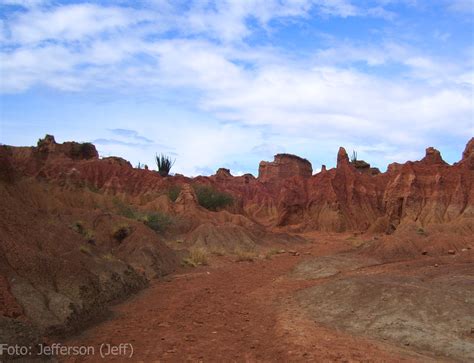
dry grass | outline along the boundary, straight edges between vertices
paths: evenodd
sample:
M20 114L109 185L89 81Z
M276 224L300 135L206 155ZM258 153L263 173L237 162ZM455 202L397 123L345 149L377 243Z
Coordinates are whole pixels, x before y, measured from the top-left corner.
M268 259L270 259L275 255L280 253L280 250L276 249L270 249L270 251L269 249L265 255L265 258Z
M350 242L352 246L357 248L363 245L365 242L361 237L357 236L352 236L345 239Z
M189 254L186 258L183 259L183 263L190 266L195 267L202 265L208 265L208 252L203 248L194 248L190 249Z
M107 261L117 261L117 259L113 254L109 253L104 255L103 254L102 258Z
M91 243L94 242L95 237L94 236L94 232L91 230L87 229L82 221L75 221L71 226L72 229L76 232L82 235L86 240L87 241Z
M257 257L257 255L255 251L247 250L236 249L234 252L237 258L236 261L239 262L243 262L245 261L250 262L254 261Z
M91 255L91 250L89 246L85 245L81 245L79 249L80 249L81 252L87 254L87 255Z

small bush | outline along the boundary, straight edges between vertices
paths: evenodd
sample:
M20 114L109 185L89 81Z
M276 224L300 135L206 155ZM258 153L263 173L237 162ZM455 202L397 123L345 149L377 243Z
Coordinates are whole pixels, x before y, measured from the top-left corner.
M177 185L170 187L167 192L167 194L169 198L172 202L175 202L177 199L181 191L181 187Z
M131 219L137 219L137 214L133 208L120 200L121 199L115 198L114 197L113 202L114 204L118 214L124 217Z
M191 267L196 267L200 265L208 265L208 256L207 251L203 248L194 248L189 251L189 255L185 258L183 259L183 263L186 265L193 266Z
M231 194L223 192L217 190L210 186L199 185L195 185L194 188L198 201L201 206L207 209L212 211L216 211L225 207L233 204L234 200Z
M155 212L155 213L148 214L143 217L143 222L150 228L157 232L162 232L166 230L172 223L172 221L171 217L167 214L159 212Z
M113 233L113 238L117 240L119 242L121 242L126 238L132 233L132 229L130 226L126 225L122 225L122 226L117 227Z

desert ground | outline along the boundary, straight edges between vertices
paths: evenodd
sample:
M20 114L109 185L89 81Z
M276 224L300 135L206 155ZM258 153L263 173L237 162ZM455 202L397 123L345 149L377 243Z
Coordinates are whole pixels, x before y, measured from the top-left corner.
M471 250L461 255L385 264L370 259L351 256L351 237L324 235L313 236L315 242L294 246L288 251L281 247L276 254L256 256L250 261L237 261L231 258L216 256L208 265L189 271L181 271L151 285L149 289L115 307L110 319L63 343L74 345L95 345L99 349L98 342L106 341L118 346L122 342L132 342L135 350L134 359L141 361L394 361L468 361L473 358L474 342L470 329L473 324L473 256ZM95 361L93 357L71 361Z

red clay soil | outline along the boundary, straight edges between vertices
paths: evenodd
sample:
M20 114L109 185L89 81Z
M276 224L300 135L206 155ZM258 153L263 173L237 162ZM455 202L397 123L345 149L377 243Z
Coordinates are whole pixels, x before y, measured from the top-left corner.
M96 355L102 342L117 345L130 342L134 347L133 361L212 361L216 362L235 361L414 361L418 358L415 354L387 344L349 335L340 331L332 330L308 320L291 305L291 298L287 299L298 290L310 285L311 281L298 281L286 277L294 266L305 258L339 251L349 247L341 240L336 244L334 240L324 245L314 245L298 246L299 257L288 253L276 255L270 259L258 259L253 262L235 262L225 257L219 257L206 267L202 267L173 275L166 281L158 281L137 296L114 308L114 316L109 320L87 330L80 336L71 339L63 344L95 346ZM69 361L97 361L98 355L71 359ZM128 360L123 356L108 357L108 359L123 361Z

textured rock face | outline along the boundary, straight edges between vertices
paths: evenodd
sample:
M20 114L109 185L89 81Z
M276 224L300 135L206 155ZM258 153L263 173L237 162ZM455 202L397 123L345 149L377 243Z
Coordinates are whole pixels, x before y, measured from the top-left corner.
M440 152L436 149L432 147L430 147L426 149L426 154L424 158L421 161L427 164L446 164L446 163L442 158Z
M340 168L344 166L344 165L348 165L350 164L348 155L345 149L346 148L340 147L337 156L337 168Z
M462 156L462 160L465 160L469 158L474 156L474 138L471 138L467 144Z
M232 177L232 176L229 169L225 168L219 168L216 173L215 176L218 178L225 178Z
M466 147L463 153L461 163L466 164L469 169L474 170L474 138L471 138Z
M199 206L196 194L193 188L189 184L185 184L180 188L182 188L180 193L174 204L175 210L179 213L187 212L196 210Z
M295 177L309 178L312 174L312 164L307 160L291 154L276 154L273 162L268 162L262 161L259 166L259 172L258 179L263 182L287 179L288 178Z
M94 145L90 143L64 142L66 143L60 144L56 143L54 136L50 135L46 135L45 138L38 141L37 148L38 153L44 158L47 158L50 154L63 155L74 160L79 160L98 159L99 155Z
M474 142L472 138L466 147L461 161L453 165L445 163L437 149L427 148L425 157L420 161L389 165L387 172L381 173L372 170L368 163L351 164L345 149L341 147L337 155L337 168L327 169L313 176L311 164L306 160L293 155L277 154L273 162L261 162L258 179L248 175L233 177L228 169L220 168L214 176L191 179L181 176L165 179L160 177L156 172L131 168L127 162L112 163L106 159L73 160L55 152L43 163L31 163L37 148L11 148L12 162L19 172L64 184L72 183L90 185L111 194L122 194L141 199L143 195L159 195L170 186L195 183L208 184L233 195L235 202L229 209L232 213L245 216L265 226L289 227L293 230L357 231L392 232L401 224L414 222L423 225L452 222L457 219L474 216L474 199L473 184ZM173 207L177 213L184 213L198 207L192 189L184 187L181 195ZM49 140L46 144L56 149L64 146Z
M380 170L377 168L371 167L369 163L368 163L363 160L356 160L351 162L351 165L355 167L355 168L358 172L371 175L375 175L380 174Z

